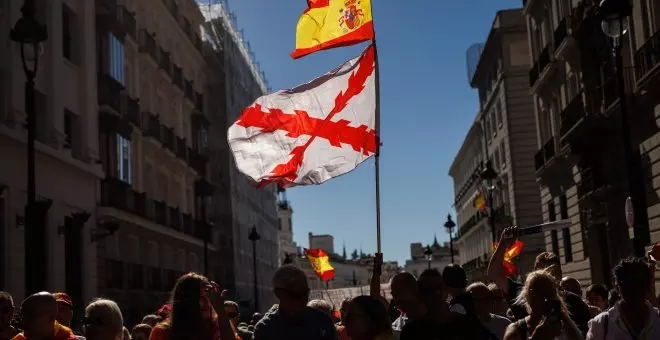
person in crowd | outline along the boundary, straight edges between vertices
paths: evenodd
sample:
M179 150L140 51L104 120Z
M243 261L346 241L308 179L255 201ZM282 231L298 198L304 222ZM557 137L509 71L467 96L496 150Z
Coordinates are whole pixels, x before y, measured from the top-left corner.
M390 284L393 301L401 312L400 316L392 323L393 332L396 338L399 339L403 328L408 321L422 317L426 311L424 306L418 297L417 279L411 274L407 272L403 272L395 275L391 280Z
M279 305L267 312L254 328L254 340L275 340L279 339L296 340L335 340L337 336L335 327L330 317L320 311L307 307L310 291L305 273L300 269L291 265L283 265L276 270L272 279L272 284L275 295L279 301Z
M587 289L585 295L586 299L590 305L594 306L598 308L602 311L608 310L608 291L606 286L601 284L591 284Z
M371 296L359 296L351 300L347 308L345 320L347 333L348 337L352 340L394 340L395 338L392 331L391 322L389 318L388 311L379 299Z
M615 306L620 299L620 296L617 290L615 289L611 289L608 293L608 308L611 308Z
M23 332L15 336L13 340L78 340L69 328L58 323L56 319L57 315L57 303L54 296L47 292L41 292L29 296L22 302L21 309L21 324Z
M327 315L332 319L333 309L332 305L328 302L324 300L319 299L310 300L307 304L308 307L315 309L322 312Z
M459 264L449 264L443 269L442 274L445 291L451 299L450 302L450 311L462 314L471 315L475 315L473 303L471 295L466 293L467 281L467 276L465 271Z
M153 327L148 324L142 323L133 327L132 331L131 332L131 336L132 340L149 340L150 335Z
M150 340L181 340L185 339L214 340L218 339L223 340L238 338L238 334L234 330L224 308L224 296L226 292L220 293L218 286L203 276L196 273L188 273L179 278L172 291L169 304L171 308L170 316L151 331Z
M401 316L401 312L400 311L396 305L395 301L392 299L391 298L388 304L389 305L388 314L390 318L390 320L395 320Z
M538 270L529 274L521 291L515 303L525 307L529 315L509 325L504 336L504 340L518 340L522 339L549 340L557 339L566 340L579 340L583 339L582 333L571 319L565 303L558 290L556 277L545 270Z
M247 326L248 325L241 327L240 318L239 307L237 303L233 301L224 301L224 308L228 318L229 318L232 325L237 331L242 340L251 340L253 336L252 332L248 331Z
M474 304L474 308L476 315L484 326L493 334L495 338L499 340L503 339L505 331L511 322L508 318L494 314L493 314L496 301L493 294L484 283L478 282L468 286L466 290L472 297Z
M566 276L561 280L560 284L560 288L567 292L573 293L577 296L582 298L583 294L581 285L579 281L575 278ZM585 299L585 302L591 314L591 317L594 317L599 314L602 310L600 308L590 305Z
M156 315L162 320L165 320L169 318L170 317L172 308L170 304L165 304L157 311Z
M650 339L660 339L660 313L658 309L652 306L648 300L648 293L651 288L651 281L648 261L640 258L628 258L620 261L614 269L614 279L617 290L622 298L614 307L600 314L589 322L589 330L586 337L587 340L598 340L615 339L619 340Z
M345 317L348 305L351 300L347 298L342 301L342 302L340 306L339 313L339 322L335 324L336 330L338 334L339 340L349 340L349 339L346 328L345 327Z
M260 313L256 312L252 315L252 317L250 321L250 325L256 325L263 317L264 316ZM273 308L277 308L277 305L274 305Z
M18 334L18 331L12 324L15 308L13 298L9 293L0 290L0 340L7 340L11 339Z
M132 340L132 337L130 331L125 327L123 327L122 338L122 340Z
M517 227L511 227L505 229L502 234L496 250L491 258L487 272L488 279L496 283L503 291L508 301L513 314L516 320L520 320L528 315L527 311L522 306L514 304L522 288L521 284L506 277L502 263L504 262L504 251L516 242ZM584 335L588 329L587 323L591 318L591 313L587 305L581 297L559 288L559 283L562 278L562 270L559 257L552 253L548 252L544 252L537 255L533 270L546 270L555 278L560 294L567 306L570 317Z
M493 297L494 304L493 309L493 314L509 318L506 311L510 310L509 305L504 294L501 289L496 283L491 283L487 286Z
M159 323L163 321L160 316L153 314L149 314L144 316L141 322L142 324L146 324L152 327L152 328L156 326Z
M114 301L106 299L97 299L89 304L85 310L85 316L83 319L83 331L87 340L124 340L123 316L119 307Z
M60 292L52 294L56 300L58 309L57 316L57 321L62 325L71 328L71 322L73 318L73 303L71 298L65 293ZM78 335L76 331L74 332L79 340L84 340L84 337Z
M439 340L485 340L492 339L491 334L477 321L476 323L471 319L465 315L451 312L447 300L447 295L443 288L443 278L439 271L435 269L427 269L421 274L417 283L418 289L418 298L423 304L426 311L423 316L414 320L409 320L402 330L400 340L407 340L430 339Z

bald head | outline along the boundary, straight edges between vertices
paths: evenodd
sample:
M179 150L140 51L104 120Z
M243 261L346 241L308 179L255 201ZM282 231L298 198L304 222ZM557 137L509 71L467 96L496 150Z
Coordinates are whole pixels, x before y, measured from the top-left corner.
M52 312L54 315L57 311L57 303L55 297L51 293L45 292L40 292L29 296L22 302L21 309L23 311Z
M28 339L46 338L49 333L51 335L57 314L57 303L55 297L51 294L47 292L41 292L29 296L23 301L21 306L22 322L22 326Z
M579 296L582 296L581 284L580 283L577 279L570 277L563 277L560 283L560 287L565 290L569 292L573 293Z

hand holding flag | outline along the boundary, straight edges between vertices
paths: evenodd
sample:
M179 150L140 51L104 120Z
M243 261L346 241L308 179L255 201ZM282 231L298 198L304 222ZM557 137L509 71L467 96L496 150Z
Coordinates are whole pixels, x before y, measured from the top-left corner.
M517 266L513 263L513 259L517 257L520 253L524 245L524 243L520 240L516 240L510 247L506 248L504 256L503 264L505 274L507 277L511 277L517 273ZM493 252L498 248L498 243L493 244Z

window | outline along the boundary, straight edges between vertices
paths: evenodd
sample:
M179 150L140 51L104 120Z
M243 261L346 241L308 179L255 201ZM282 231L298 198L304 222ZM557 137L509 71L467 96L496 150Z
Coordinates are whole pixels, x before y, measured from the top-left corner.
M116 37L111 33L109 33L109 71L110 75L118 82L124 86L124 46L122 41Z
M490 124L491 124L489 115L487 116L485 120L485 126L486 138L489 143L490 143L491 137L491 129Z
M497 126L498 124L495 116L491 111L491 121L492 135L495 136L497 135Z
M499 148L500 153L501 167L503 169L505 169L507 164L506 157L504 141L502 141Z
M122 181L128 184L132 184L132 172L131 141L120 135L117 135L116 139L117 141L117 178Z
M79 45L76 40L75 32L79 31L76 26L77 26L77 18L75 13L67 6L64 3L62 6L62 43L63 57L75 64L79 63L78 62L78 54L76 48Z
M565 195L563 195L559 197L560 217L562 219L568 219L568 215L567 198Z
M502 106L501 99L498 99L496 103L495 110L496 117L498 124L498 125L500 128L503 124L502 110Z

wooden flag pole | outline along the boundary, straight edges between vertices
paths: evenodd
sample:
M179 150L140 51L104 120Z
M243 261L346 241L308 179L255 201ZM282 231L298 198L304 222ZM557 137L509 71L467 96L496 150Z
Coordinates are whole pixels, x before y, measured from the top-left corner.
M382 253L381 242L381 218L380 195L380 148L381 144L380 139L380 81L379 68L378 51L375 37L373 40L375 67L375 81L376 103L376 144L375 163L375 167L376 213L377 245L377 253Z

